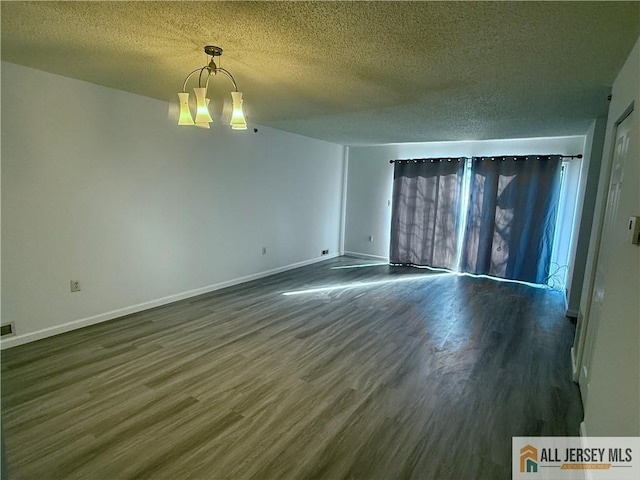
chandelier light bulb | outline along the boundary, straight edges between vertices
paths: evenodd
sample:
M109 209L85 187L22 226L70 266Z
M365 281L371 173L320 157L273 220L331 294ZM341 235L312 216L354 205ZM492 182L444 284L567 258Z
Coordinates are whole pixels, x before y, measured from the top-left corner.
M202 87L194 88L196 97L196 110L195 123L198 124L209 123L213 122L207 107L206 94L206 88Z
M202 128L209 129L210 127L209 123L205 121L206 122L199 122L201 123L196 122L195 125L196 126L200 128ZM207 111L208 112L210 113L209 108L210 99L209 98L205 98L205 100Z
M237 92L231 92L233 105L233 109L230 124L233 130L247 130L247 124L244 115L242 105L243 105L242 92Z
M178 125L183 125L194 126L194 121L190 112L188 103L189 99L189 94L185 92L178 93L180 107Z

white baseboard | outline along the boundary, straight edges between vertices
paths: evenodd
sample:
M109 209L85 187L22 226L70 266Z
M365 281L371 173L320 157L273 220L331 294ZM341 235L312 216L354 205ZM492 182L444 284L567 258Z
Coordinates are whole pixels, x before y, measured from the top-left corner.
M571 309L567 309L565 313L566 318L567 317L574 318L578 318L578 311L576 310Z
M21 335L17 335L0 340L0 350L2 350L21 345L81 328L157 307L243 283L262 278L290 270L317 263L340 256L337 252L335 253L257 273L172 295L88 317Z
M345 256L349 256L361 258L371 260L381 261L388 262L389 258L387 257L375 255L367 254L356 252L345 251L344 254Z

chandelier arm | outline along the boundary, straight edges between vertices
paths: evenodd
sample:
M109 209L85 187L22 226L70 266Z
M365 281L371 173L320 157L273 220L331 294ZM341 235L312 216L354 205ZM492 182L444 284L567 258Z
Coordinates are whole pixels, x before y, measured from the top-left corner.
M201 68L198 80L198 87L202 87L202 75L205 70L209 71L208 72L207 79L206 78L205 90L208 86L208 82L211 75L211 70L208 66L204 66L206 67Z
M204 88L206 89L204 90L208 90L208 85L211 78L213 76L216 74L217 70L213 70L209 67L205 67L209 69L209 74L207 77Z
M197 72L201 72L202 70L202 68L198 68L187 74L189 75L185 78L182 89L182 92L186 92L186 87L187 83L191 77L191 76Z
M219 67L216 70L216 72L220 72L226 75L232 83L234 88L237 93L238 89L238 88L235 80L231 74L226 69Z
M211 76L211 72L210 67L206 66L201 68L196 69L189 73L184 82L183 83L182 92L186 92L186 87L189 80L196 72L199 72L198 86L201 87L202 81L202 74L204 70L208 70L209 72L206 83L208 87L209 76L210 77Z

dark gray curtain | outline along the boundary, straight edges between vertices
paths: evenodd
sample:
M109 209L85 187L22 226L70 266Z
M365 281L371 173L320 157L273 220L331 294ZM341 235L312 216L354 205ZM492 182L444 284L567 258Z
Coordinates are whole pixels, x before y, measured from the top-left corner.
M551 257L560 186L561 155L548 156L506 157L474 157L472 163L470 196L461 266L462 271L542 284L546 283Z
M394 165L393 203L391 232L390 263L399 264L437 267L455 269L458 238L459 213L464 163L464 159L450 158L449 159L397 160Z

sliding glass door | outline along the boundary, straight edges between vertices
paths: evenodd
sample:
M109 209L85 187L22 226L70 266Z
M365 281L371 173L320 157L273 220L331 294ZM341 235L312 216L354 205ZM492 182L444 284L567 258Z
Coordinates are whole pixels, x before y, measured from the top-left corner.
M561 182L561 155L531 155L514 157L475 157L470 160L463 158L407 160L395 161L391 236L390 263L397 264L436 267L509 279L545 284L549 277Z

